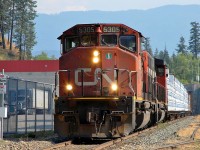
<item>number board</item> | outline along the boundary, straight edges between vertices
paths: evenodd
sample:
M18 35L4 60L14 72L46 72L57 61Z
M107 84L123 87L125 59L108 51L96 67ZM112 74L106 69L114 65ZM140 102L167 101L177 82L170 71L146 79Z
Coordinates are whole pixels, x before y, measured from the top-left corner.
M95 27L93 26L83 26L78 28L78 33L94 33L95 31Z
M120 32L120 27L116 26L104 26L103 28L103 32Z

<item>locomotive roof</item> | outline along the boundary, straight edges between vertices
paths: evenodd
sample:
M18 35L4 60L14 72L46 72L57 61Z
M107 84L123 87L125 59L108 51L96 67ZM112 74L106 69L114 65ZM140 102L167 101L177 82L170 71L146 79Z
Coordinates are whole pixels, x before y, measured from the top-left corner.
M138 30L133 29L130 27L120 23L119 24L115 23L93 23L91 24L77 24L70 28L64 31L57 39L61 39L62 35L68 31L72 30L72 29L77 27L80 26L85 26L83 25L88 26L95 26L99 27L97 26L109 25L113 25L122 27L131 29L132 30L135 32L139 33L142 38L144 36L140 33L142 32L136 31Z
M155 62L156 66L162 66L166 65L165 61L161 59L155 58Z

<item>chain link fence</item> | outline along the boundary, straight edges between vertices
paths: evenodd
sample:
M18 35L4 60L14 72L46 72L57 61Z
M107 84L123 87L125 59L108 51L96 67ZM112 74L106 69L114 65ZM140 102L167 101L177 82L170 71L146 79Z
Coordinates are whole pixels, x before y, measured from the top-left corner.
M6 84L6 93L4 99L5 100L4 104L7 108L8 112L7 113L7 118L4 118L3 125L4 134L25 134L23 133L42 131L53 130L54 126L54 108L53 93L54 85L49 84L30 81L22 80L23 79L8 78Z

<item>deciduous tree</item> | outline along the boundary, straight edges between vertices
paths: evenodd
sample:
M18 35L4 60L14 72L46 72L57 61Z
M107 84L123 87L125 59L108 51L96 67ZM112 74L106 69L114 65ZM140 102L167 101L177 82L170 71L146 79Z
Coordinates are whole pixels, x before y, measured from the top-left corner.
M47 53L43 51L42 50L41 54L35 56L34 59L37 60L50 60L55 59L55 56L53 56L49 57Z

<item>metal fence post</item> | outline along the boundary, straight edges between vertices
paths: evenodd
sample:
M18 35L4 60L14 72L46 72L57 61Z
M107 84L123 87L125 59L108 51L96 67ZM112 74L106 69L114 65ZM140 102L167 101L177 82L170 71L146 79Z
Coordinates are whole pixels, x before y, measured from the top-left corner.
M10 110L9 112L10 108L10 102L11 104L10 100L9 89L10 79L8 79L7 84L8 88L7 86L7 99L8 97L7 104L8 109L7 112L9 116L10 114ZM9 118L8 117L6 118L7 122L7 132L8 134L8 129L9 125L8 127L9 123Z
M37 83L35 81L35 109L34 107L35 113L35 133L36 133L37 119L37 113L36 108L37 104L36 99L36 95Z
M50 106L51 112L50 110L51 114L51 120L52 118L51 122L52 126L52 131L54 128L54 110L53 112L54 108L54 102L53 95L54 97L53 93L54 95L53 90L54 88L52 84L51 86L51 92L52 94L50 100L51 103L50 104L51 108Z
M45 84L43 84L44 90L43 88L44 92L43 90L44 94L44 104L43 102L44 106L44 133L45 131Z
M18 133L18 90L19 82L18 84L19 80L16 79L17 83L16 81L16 92L17 90L16 95L16 106L15 104L16 110L15 114L16 116L16 133Z
M25 81L25 96L26 106L25 111L26 109L25 116L25 134L27 134L27 112L28 114L27 109L27 105L28 107L27 102L27 81Z

